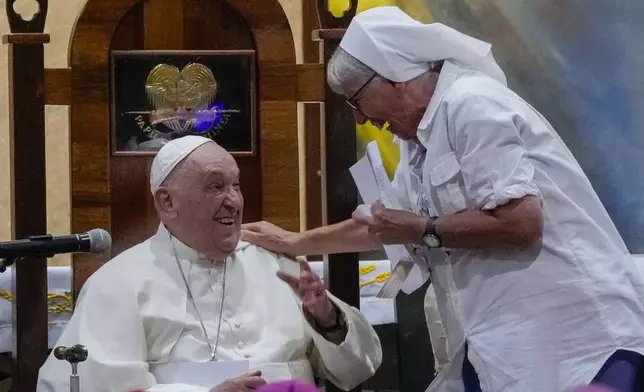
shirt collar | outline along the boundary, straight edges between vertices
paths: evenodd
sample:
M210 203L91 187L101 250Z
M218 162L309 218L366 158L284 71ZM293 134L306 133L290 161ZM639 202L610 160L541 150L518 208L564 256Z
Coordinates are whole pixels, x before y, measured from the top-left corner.
M429 136L429 132L423 132L429 125L434 117L439 105L442 101L445 94L451 85L461 76L465 73L473 71L458 65L448 60L445 60L440 73L434 92L425 112L418 126L417 136L420 142L424 145L428 142Z
M195 250L170 234L163 224L161 223L158 228L156 236L159 240L168 245L170 253L173 254L173 244L176 251L176 255L179 259L191 261L200 261L209 260L209 257ZM251 245L244 241L239 241L234 252L237 252Z

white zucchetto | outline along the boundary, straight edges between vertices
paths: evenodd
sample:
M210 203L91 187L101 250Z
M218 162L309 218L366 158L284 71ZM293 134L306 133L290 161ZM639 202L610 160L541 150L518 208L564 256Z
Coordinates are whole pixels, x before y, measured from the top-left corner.
M214 141L205 137L193 135L187 135L167 142L157 153L152 164L150 174L150 182L151 192L154 193L176 166L198 147L206 143L210 142L214 143Z

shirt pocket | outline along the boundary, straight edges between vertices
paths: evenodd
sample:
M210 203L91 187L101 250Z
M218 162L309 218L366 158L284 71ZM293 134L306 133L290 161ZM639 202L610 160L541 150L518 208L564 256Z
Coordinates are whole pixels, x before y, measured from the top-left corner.
M430 180L431 188L429 191L435 201L439 214L446 215L457 213L467 208L466 196L464 190L464 185L463 178L461 174L461 166L453 152L449 152L439 157L430 170Z

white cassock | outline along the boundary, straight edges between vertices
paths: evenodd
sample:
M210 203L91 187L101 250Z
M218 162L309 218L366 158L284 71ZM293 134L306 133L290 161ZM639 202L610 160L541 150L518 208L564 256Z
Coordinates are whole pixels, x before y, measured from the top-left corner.
M590 383L608 358L619 348L644 354L644 284L626 247L583 171L552 127L536 110L499 82L479 72L445 61L433 97L419 126L418 135L421 144L400 141L401 163L393 183L403 197L403 206L418 213L430 216L452 215L465 210L491 210L511 200L533 194L542 201L544 225L542 246L539 252L451 249L449 257L436 249L429 255L431 276L447 337L450 361L427 391L462 391L461 369L465 354L476 370L483 392L561 391Z
M225 297L222 289L224 264L216 266L190 248L170 236L162 224L156 235L122 253L108 262L89 278L83 287L74 314L57 344L68 346L79 344L87 346L89 358L78 366L82 390L96 392L123 392L140 388L151 392L205 392L214 387L196 386L183 383L157 384L154 371L166 363L201 362L209 361L211 352L197 313L189 297L178 264L183 270L212 345L217 335L221 302L224 295L221 328L216 354L219 361L249 360L250 370L259 369L268 382L295 379L313 382L314 373L330 380L339 387L348 390L372 376L381 363L382 355L379 338L361 313L331 295L331 299L343 314L348 330L344 340L339 346L327 340L306 321L299 300L287 284L274 275L281 268L288 271L297 264L248 243L240 242L233 257L228 258L226 268ZM56 359L51 355L40 371L37 391L69 391L70 364ZM177 253L174 258L172 242Z

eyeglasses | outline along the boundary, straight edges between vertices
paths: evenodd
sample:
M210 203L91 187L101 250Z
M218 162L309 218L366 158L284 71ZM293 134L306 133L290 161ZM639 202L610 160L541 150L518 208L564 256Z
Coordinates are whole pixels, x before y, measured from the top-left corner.
M352 103L352 102L357 95L378 75L375 73L353 94L348 100L347 98L346 102L353 110L360 111L360 110L356 104Z

